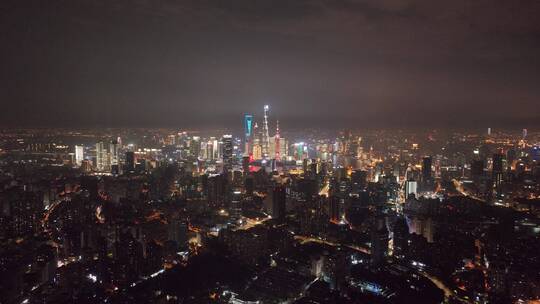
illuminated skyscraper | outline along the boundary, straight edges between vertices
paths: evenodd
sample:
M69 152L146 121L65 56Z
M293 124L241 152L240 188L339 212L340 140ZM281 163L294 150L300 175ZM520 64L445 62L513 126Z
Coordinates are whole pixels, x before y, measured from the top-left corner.
M253 147L253 159L258 160L262 159L263 155L262 154L262 149L260 144L254 144Z
M119 157L119 144L118 140L114 139L115 140L112 140L109 146L110 160L110 164L113 165L118 165Z
M100 142L96 143L96 169L99 171L109 171L110 167L109 156L109 154L105 145L103 142Z
M210 137L210 139L207 145L208 150L209 149L208 153L211 154L212 154L211 159L215 160L221 157L220 146L221 143L214 137ZM210 148L211 146L211 150L210 152ZM210 158L210 154L208 157Z
M405 183L405 196L406 200L411 194L415 196L416 198L417 194L417 188L418 186L416 181L412 180L407 180Z
M84 147L80 145L76 145L75 148L75 161L77 166L79 166L81 165L84 158Z
M230 217L233 222L236 222L241 219L242 213L241 196L241 192L239 191L234 191L232 195L232 198L230 204L229 211Z
M204 141L202 142L201 143L201 158L205 160L209 160L208 149L208 142Z
M109 161L109 167L110 167L109 171L114 174L119 174L120 170L119 165L119 143L117 139L113 139L109 144L109 149L108 153Z
M495 187L499 188L501 185L503 181L503 177L504 169L503 161L504 157L503 154L497 153L493 155L492 172L492 177Z
M258 144L260 145L261 141L261 132L259 129L258 123L256 122L255 122L253 127L252 138L253 145Z
M275 142L275 159L278 160L280 159L280 151L281 153L280 146L280 136L279 125L279 121L277 121L276 124L276 133L274 138Z
M268 118L269 106L265 104L264 109L264 117L262 137L262 152L263 158L267 159L269 155L269 147L270 139L269 135Z
M255 123L253 127L252 140L252 145L251 149L252 153L252 159L258 160L262 159L262 152L261 139L262 135L260 131L257 123Z
M247 156L252 155L252 147L253 127L253 116L249 114L245 114L244 117L244 127L245 141L245 145L244 154Z
M211 140L205 143L205 158L208 160L214 160L215 156L214 149L214 142L215 141Z
M199 157L200 153L201 144L199 136L193 136L189 143L189 146L190 156L197 158Z
M288 143L286 139L280 136L279 143L279 145L280 157L283 158L287 156L288 156Z
M233 142L232 135L224 135L222 139L223 144L222 148L223 148L222 152L223 160L223 171L226 172L232 172L233 158Z

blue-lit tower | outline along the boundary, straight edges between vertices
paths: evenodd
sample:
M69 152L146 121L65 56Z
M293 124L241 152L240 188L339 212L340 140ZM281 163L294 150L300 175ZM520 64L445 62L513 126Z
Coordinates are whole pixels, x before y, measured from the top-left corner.
M245 144L245 148L244 153L247 157L252 155L252 148L253 128L253 116L250 114L245 114L244 117L244 124Z

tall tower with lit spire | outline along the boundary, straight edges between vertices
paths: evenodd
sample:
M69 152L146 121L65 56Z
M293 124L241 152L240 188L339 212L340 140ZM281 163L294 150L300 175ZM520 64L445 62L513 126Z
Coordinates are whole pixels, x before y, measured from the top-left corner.
M269 146L270 140L269 136L268 119L269 106L265 104L264 109L264 116L262 140L262 155L264 159L268 159L269 153Z
M279 124L279 120L277 120L276 123L276 133L274 138L275 142L275 159L278 160L280 159L280 137Z

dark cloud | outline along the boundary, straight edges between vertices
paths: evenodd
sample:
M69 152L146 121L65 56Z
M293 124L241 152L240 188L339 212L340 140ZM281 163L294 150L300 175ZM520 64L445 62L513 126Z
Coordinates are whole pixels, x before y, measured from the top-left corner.
M62 0L48 1L26 0L5 0L0 5L0 99L5 106L0 116L1 123L12 125L167 125L203 127L236 124L243 112L259 112L264 103L272 104L272 113L282 118L282 124L342 126L465 125L491 124L510 125L533 124L540 95L540 63L538 56L540 49L540 1L466 0L444 1L398 0L237 0L227 1L195 0L176 1L168 0Z

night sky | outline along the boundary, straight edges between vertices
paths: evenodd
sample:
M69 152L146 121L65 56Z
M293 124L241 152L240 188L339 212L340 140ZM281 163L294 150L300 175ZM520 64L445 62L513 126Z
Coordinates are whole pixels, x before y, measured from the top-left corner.
M241 115L247 111L259 116L265 103L271 106L272 116L280 119L285 126L360 127L402 127L411 126L442 127L527 126L540 125L540 1L498 0L453 0L449 1L403 0L230 0L214 1L202 0L182 1L160 0L76 0L54 1L1 0L0 5L0 126L110 126L241 127Z

